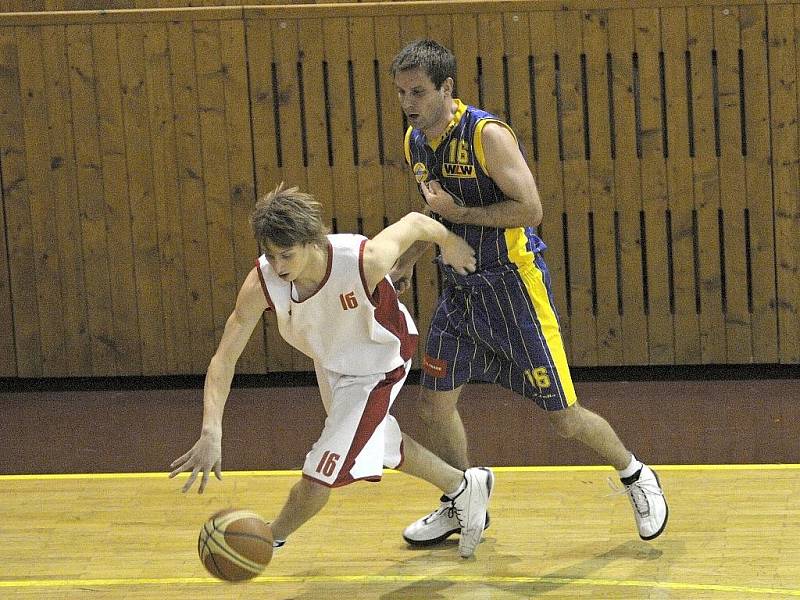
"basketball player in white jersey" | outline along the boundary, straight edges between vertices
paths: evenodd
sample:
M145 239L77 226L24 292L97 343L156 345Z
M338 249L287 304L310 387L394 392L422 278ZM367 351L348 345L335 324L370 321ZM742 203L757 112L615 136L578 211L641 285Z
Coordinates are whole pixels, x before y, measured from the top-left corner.
M470 557L481 539L494 478L487 468L472 468L462 471L454 468L404 434L388 411L408 375L418 333L408 311L400 302L387 275L398 258L416 241L436 242L441 250L442 260L464 275L475 268L474 252L464 240L422 213L411 213L370 239L354 234L329 234L320 217L320 205L309 195L281 185L257 202L251 221L255 237L265 251L244 282L205 378L203 420L200 438L189 451L172 463L171 478L183 471L192 471L182 491L188 491L202 472L198 492L203 493L211 471L221 480L221 445L223 413L237 360L265 310L275 310L280 335L289 343L313 359L321 395L327 416L322 434L307 455L300 480L294 486L282 510L270 526L278 547L290 534L321 510L328 500L331 489L360 480L379 481L384 467L396 468L434 484L452 500L452 508L462 527L459 550L462 557Z

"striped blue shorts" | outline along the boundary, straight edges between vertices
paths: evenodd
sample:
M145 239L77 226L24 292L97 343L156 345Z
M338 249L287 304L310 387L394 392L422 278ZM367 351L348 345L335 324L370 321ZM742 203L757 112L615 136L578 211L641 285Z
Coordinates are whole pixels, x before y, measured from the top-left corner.
M494 273L473 273L447 285L440 296L428 334L421 383L430 390L451 391L470 381L496 383L534 401L546 411L561 410L573 404L576 399L557 316L552 300L549 273L542 257L537 252L533 263L518 270L510 270Z

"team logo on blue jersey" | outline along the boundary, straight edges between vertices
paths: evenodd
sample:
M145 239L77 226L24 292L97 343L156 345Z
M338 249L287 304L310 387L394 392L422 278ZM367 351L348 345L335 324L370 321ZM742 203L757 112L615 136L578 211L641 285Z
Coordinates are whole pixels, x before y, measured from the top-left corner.
M450 163L444 163L442 166L442 173L445 177L456 178L474 178L476 177L474 165L470 164Z
M417 183L422 183L428 179L428 170L425 164L421 162L418 162L413 165L413 172Z

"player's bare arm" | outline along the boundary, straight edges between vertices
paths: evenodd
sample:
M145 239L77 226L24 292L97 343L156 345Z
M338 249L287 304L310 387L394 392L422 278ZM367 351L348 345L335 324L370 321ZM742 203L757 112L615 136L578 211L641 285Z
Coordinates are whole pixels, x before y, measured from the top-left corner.
M429 206L448 221L501 228L536 226L542 221L542 207L535 181L514 136L509 129L498 123L488 121L481 131L481 136L487 172L506 196L507 200L483 207L471 207L459 206L448 192L436 181L421 185L421 190Z
M254 267L247 277L238 295L235 308L228 319L220 342L207 370L204 388L204 406L201 436L191 449L171 464L174 469L170 474L171 478L183 471L191 471L191 475L182 489L184 493L191 488L198 475L202 471L202 477L198 492L202 494L208 481L211 470L221 480L221 453L222 417L235 370L235 366L262 314L268 305L259 280L257 271Z
M401 294L410 287L413 274L413 268L416 263L430 248L432 244L428 242L417 241L400 257L399 257L388 274L393 283L398 293Z
M418 241L435 243L439 245L443 261L452 266L457 272L465 274L475 270L474 250L460 237L455 235L437 221L420 213L411 212L366 242L363 258L366 282L371 291L393 268L398 260Z

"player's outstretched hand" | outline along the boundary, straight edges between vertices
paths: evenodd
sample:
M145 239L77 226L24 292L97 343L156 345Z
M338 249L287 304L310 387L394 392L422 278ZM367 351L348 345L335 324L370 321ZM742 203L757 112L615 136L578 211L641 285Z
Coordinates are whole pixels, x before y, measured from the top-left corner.
M221 435L208 434L204 433L189 451L171 463L170 467L174 469L169 475L170 479L182 472L192 471L181 491L185 493L191 488L200 472L202 472L202 478L197 492L202 494L208 482L210 473L213 470L218 480L222 480L221 461Z

